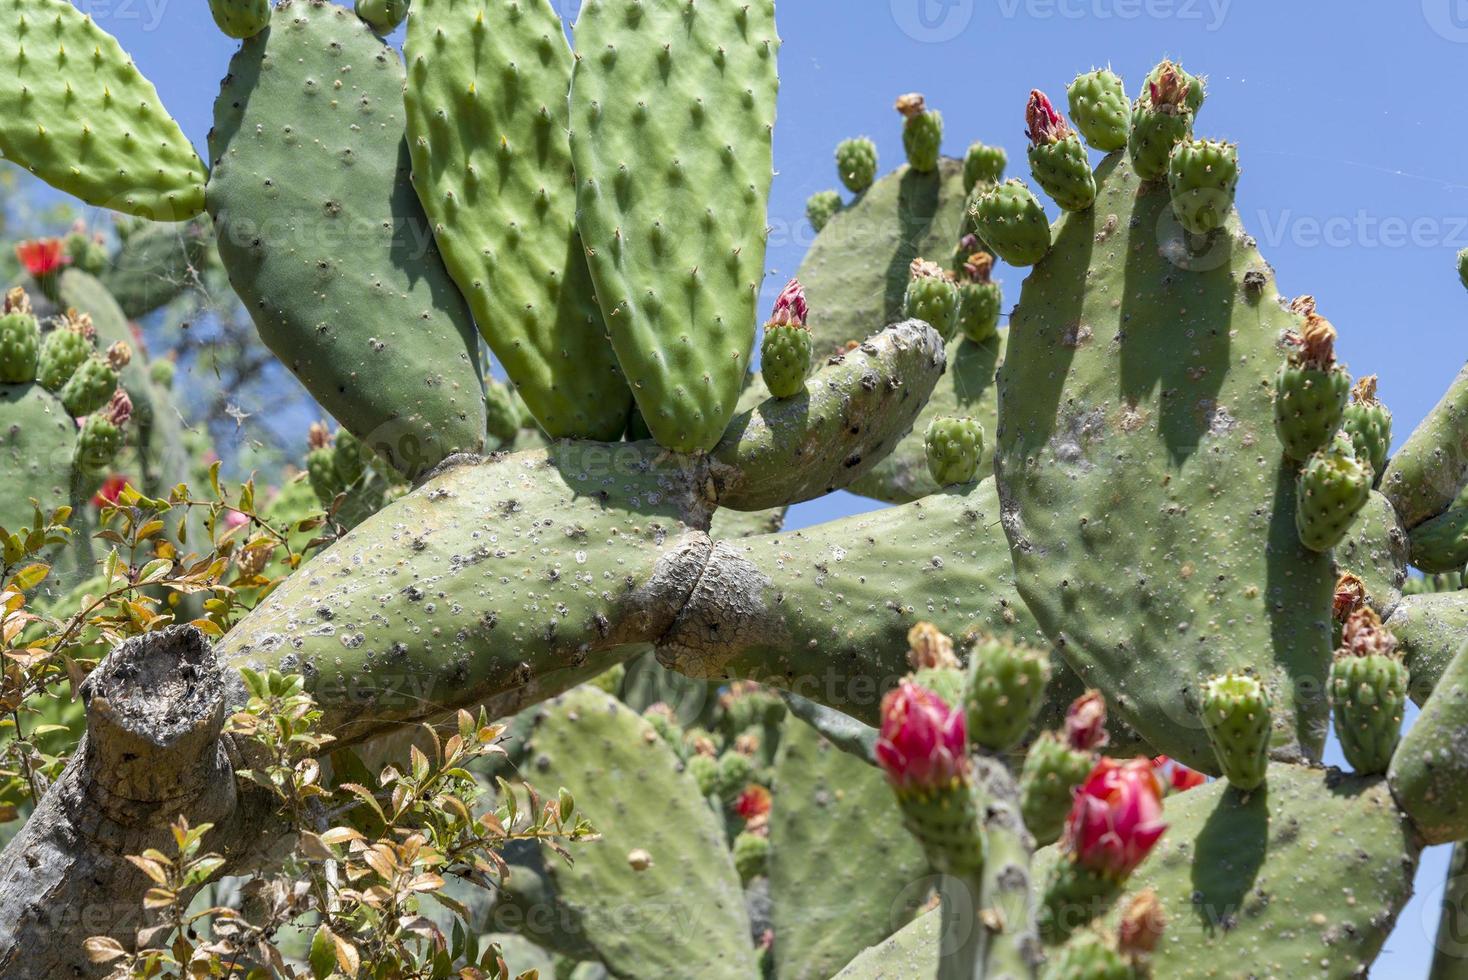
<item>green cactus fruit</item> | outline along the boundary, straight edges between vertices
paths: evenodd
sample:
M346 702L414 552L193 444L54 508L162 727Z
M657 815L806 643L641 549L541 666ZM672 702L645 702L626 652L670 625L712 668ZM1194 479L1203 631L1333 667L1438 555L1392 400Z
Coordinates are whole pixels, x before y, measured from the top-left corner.
M341 483L335 467L334 452L330 446L322 446L309 451L306 460L308 480L317 498L324 506L328 506L346 488Z
M206 169L176 122L166 112L153 85L139 71L115 39L100 28L95 20L66 0L2 0L0 19L7 27L0 35L0 59L8 68L0 82L0 119L28 121L26 125L0 125L0 154L54 186L92 205L159 220L182 220L203 211Z
M102 357L94 354L88 357L78 366L59 391L58 395L67 411L75 417L88 415L107 404L117 387L118 379L117 371Z
M512 445L521 428L521 412L512 388L508 385L492 379L487 382L485 391L487 430L489 436L496 441L496 448L502 448Z
M1203 77L1193 75L1182 68L1180 64L1165 59L1150 71L1143 84L1142 99L1150 101L1156 98L1154 94L1157 90L1154 86L1160 87L1169 75L1174 76L1179 84L1186 87L1183 102L1191 113L1196 114L1200 110L1206 95L1206 81Z
M1390 411L1376 396L1377 376L1369 375L1358 380L1352 391L1351 401L1344 408L1341 426L1351 439L1357 458L1370 465L1375 478L1379 478L1386 466L1392 435L1392 416Z
M1074 935L1048 958L1041 976L1043 980L1136 980L1140 975L1127 959L1109 942L1095 931L1085 930Z
M767 875L770 853L770 841L766 835L745 831L735 837L732 847L734 862L742 883L748 885L753 879Z
M1366 505L1371 491L1371 473L1355 456L1350 440L1339 434L1331 446L1313 455L1299 473L1296 506L1296 525L1300 540L1305 547L1318 552L1326 552L1344 539L1357 513Z
M812 344L810 330L802 325L774 325L766 328L761 347L761 371L764 382L771 395L777 398L793 397L804 391L811 364Z
M957 286L952 276L938 264L919 257L909 265L910 277L904 297L903 312L904 318L921 320L929 324L946 340L952 336L958 297Z
M1263 782L1266 774L1271 730L1271 698L1257 679L1245 674L1228 674L1210 679L1205 686L1202 699L1202 720L1222 772L1232 784L1244 791L1252 791Z
M1167 175L1170 155L1175 145L1191 137L1194 111L1190 106L1192 91L1183 73L1169 62L1163 62L1148 79L1142 96L1133 106L1128 144L1128 149L1136 173L1145 180L1159 180Z
M623 681L626 675L626 668L624 664L618 664L596 676L589 683L602 691L615 697L620 692Z
M1032 266L1043 258L1051 247L1051 227L1040 202L1024 183L1015 178L988 189L980 198L972 211L978 235L999 258L1015 266Z
M979 815L972 787L965 782L957 782L924 792L898 791L897 796L905 827L919 843L936 870L957 876L975 876L983 869L983 849Z
M1000 285L990 279L993 257L987 252L980 251L964 256L961 268L958 303L956 317L957 331L974 344L983 344L996 335L1002 306L1002 293Z
M839 193L833 189L814 193L808 200L806 206L806 216L813 229L819 234L836 214L842 210L843 204Z
M1457 256L1457 265L1460 282L1468 289L1468 248L1461 249Z
M719 785L720 764L718 759L714 756L702 754L694 754L687 759L686 768L694 779L702 796L708 797L717 793Z
M846 140L839 144L836 151L836 159L839 178L845 187L854 194L861 194L871 186L877 176L878 168L878 152L875 143L868 138L863 137Z
M0 318L0 383L15 384L28 383L36 379L39 362L40 334L35 318L29 311L18 306L12 307L11 301L7 298L6 311Z
M1191 140L1177 143L1172 149L1168 164L1168 178L1173 212L1185 230L1194 234L1206 234L1222 226L1232 210L1239 173L1236 145L1212 140Z
M1012 748L1023 738L1041 705L1049 674L1049 658L1045 652L992 637L981 637L971 650L963 702L967 716L968 735L971 742L991 751L1000 752Z
M1064 211L1078 211L1087 209L1095 202L1096 186L1085 148L1044 93L1032 89L1026 109L1027 135L1030 140L1028 155L1032 174L1040 185Z
M1386 773L1400 738L1409 681L1408 671L1396 649L1397 641L1370 606L1362 606L1351 614L1342 630L1342 641L1331 667L1329 690L1337 733L1346 759L1361 776Z
M983 454L984 438L983 428L977 420L965 417L938 417L930 423L925 436L925 450L930 473L940 487L961 485L973 482L977 476L978 463Z
M1095 764L1092 752L1071 747L1064 739L1047 731L1037 738L1026 755L1020 778L1021 810L1025 824L1041 847L1059 839L1071 807L1074 790L1084 782Z
M83 321L74 321L51 331L43 337L40 348L37 379L42 386L51 392L59 392L69 378L93 353L94 347L87 323Z
M64 240L65 251L70 261L71 267L80 269L92 275L98 275L108 265L108 253L101 241L97 237L76 229L68 234Z
M408 15L411 0L355 0L355 11L358 17L367 24L376 33L384 36L390 34L398 28Z
M363 479L366 473L367 453L362 443L348 431L344 429L337 433L333 444L332 465L342 486L353 486Z
M654 731L679 755L683 754L684 744L684 733L672 708L664 702L656 702L643 711L643 716L649 723Z
M106 407L87 416L78 434L73 465L84 482L82 489L89 495L87 484L95 486L121 450L123 443L123 431L131 415L132 409L131 401L123 390L117 389Z
M738 752L728 751L719 758L714 791L725 802L732 802L757 777L753 758Z
M965 156L963 175L965 193L970 195L978 186L999 183L1002 179L1007 163L1007 153L1000 147L987 145L976 141L968 149Z
M909 165L917 173L930 173L936 170L941 156L941 145L943 137L943 119L938 111L928 109L923 95L916 93L900 96L894 108L904 117L903 142Z
M152 362L149 366L149 377L152 383L163 389L171 389L175 379L177 366L173 360L164 358Z
M270 25L271 9L269 0L209 0L210 11L218 28L228 37L241 40L255 36Z
M1295 348L1277 376L1274 408L1275 426L1285 454L1301 462L1328 445L1340 425L1351 387L1351 378L1336 362L1334 356L1335 331L1328 322L1314 312L1313 300L1305 297L1296 301L1297 309L1304 311L1307 317L1302 334L1292 340Z
M735 412L753 354L758 286L764 271L768 196L773 173L772 138L776 106L778 41L772 0L746 4L690 4L670 0L586 0L574 27L577 49L570 103L571 150L579 187L576 216L617 359L651 431L662 446L680 452L707 451L718 442Z
M1075 77L1067 91L1068 103L1071 120L1088 145L1105 153L1121 149L1127 146L1130 118L1130 107L1121 78L1109 69L1096 69Z

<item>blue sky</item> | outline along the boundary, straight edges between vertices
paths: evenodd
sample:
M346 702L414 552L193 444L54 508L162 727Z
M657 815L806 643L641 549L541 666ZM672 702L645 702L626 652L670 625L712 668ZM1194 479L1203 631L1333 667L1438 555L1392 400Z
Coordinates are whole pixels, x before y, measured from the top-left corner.
M1270 3L1257 0L783 0L778 13L784 41L767 290L771 295L794 272L812 236L802 217L810 193L837 185L831 151L842 137L867 134L879 144L884 170L902 161L899 120L890 105L902 91L923 91L946 118L947 151L958 156L974 138L1008 148L1012 173L1023 173L1023 107L1028 89L1041 87L1062 103L1064 87L1077 72L1109 63L1134 89L1146 71L1165 54L1208 76L1208 101L1198 121L1198 134L1238 141L1243 172L1237 206L1287 294L1311 292L1340 332L1338 349L1356 374L1379 373L1381 396L1394 412L1398 442L1410 432L1465 361L1467 299L1455 273L1454 253L1468 245L1468 183L1459 173L1468 153L1468 132L1455 112L1468 60L1468 0L1424 0ZM203 0L78 0L104 27L118 36L200 149L210 124L211 102L234 45L215 31ZM1424 904L1441 880L1445 856L1429 853L1414 904L1406 910L1374 977L1424 977L1437 913ZM800 508L796 519L806 524L873 505L839 495ZM1008 299L1017 297L1020 275L1005 273ZM574 16L575 0L552 0L563 13Z

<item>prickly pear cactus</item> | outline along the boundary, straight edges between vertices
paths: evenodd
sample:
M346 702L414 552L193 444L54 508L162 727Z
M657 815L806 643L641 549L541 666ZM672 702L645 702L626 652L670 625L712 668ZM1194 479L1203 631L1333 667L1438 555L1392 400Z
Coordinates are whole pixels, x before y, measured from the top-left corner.
M1270 270L1234 220L1203 255L1191 254L1176 225L1162 219L1171 203L1165 186L1144 186L1121 155L1112 155L1097 169L1098 199L1093 210L1067 214L1056 225L1054 247L1024 283L1002 371L996 465L1020 591L1050 636L1064 638L1063 654L1087 682L1108 692L1114 706L1155 748L1196 768L1218 771L1196 718L1202 682L1230 670L1254 669L1274 699L1274 751L1314 757L1323 745L1327 710L1321 687L1328 665L1331 562L1301 545L1294 526L1295 476L1274 435L1272 393L1284 335L1297 321L1279 305Z
M749 366L756 326L755 304L764 265L766 208L771 180L778 49L773 0L736 5L692 5L674 0L586 0L574 29L578 54L571 92L571 150L578 182L578 222L617 358L652 434L664 446L684 453L708 449L717 442L734 411ZM729 187L734 193L710 200L710 187Z

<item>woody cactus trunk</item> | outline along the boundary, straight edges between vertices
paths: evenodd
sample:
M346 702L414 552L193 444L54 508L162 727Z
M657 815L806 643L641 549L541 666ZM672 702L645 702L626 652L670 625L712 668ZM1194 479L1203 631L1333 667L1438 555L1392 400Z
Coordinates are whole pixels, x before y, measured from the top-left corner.
M824 763L810 731L790 729L787 777L870 783L878 761L898 793L863 793L894 866L941 871L941 908L901 924L855 904L821 956L780 893L798 874L773 870L778 935L770 968L779 976L1198 976L1214 974L1355 976L1368 969L1407 898L1420 847L1468 838L1464 592L1403 596L1407 563L1442 571L1468 561L1468 374L1389 460L1389 414L1335 361L1327 299L1287 301L1232 206L1240 152L1199 134L1205 81L1165 61L1129 96L1111 71L1082 73L1069 91L1070 122L1038 91L1025 107L1029 167L1059 220L990 146L946 158L941 114L915 93L898 99L909 161L880 179L871 143L842 144L837 175L856 197L823 194L810 211L823 229L765 330L767 384L753 372L780 53L773 0L584 0L570 48L550 0L415 0L402 57L379 38L406 6L301 1L210 6L240 46L222 81L206 166L116 42L65 0L0 0L0 151L84 202L164 222L212 215L224 264L267 344L354 439L414 485L297 572L213 648L177 631L120 647L89 683L87 740L0 867L0 976L86 975L82 939L101 929L130 942L131 919L56 916L50 898L134 909L146 885L119 858L154 844L175 814L215 823L212 844L242 872L268 859L269 818L233 780L219 713L242 696L237 667L301 672L344 746L471 704L505 717L533 705L530 749L565 783L607 787L594 755L650 743L610 697L577 685L642 656L698 682L755 681L788 691L794 713L854 761ZM657 976L698 961L700 976L750 977L759 969L727 852L701 876L642 877L603 857L553 882L586 924L567 944L621 976ZM695 881L728 917L704 946L684 932L659 943L595 931L591 905ZM548 441L543 449L487 455L481 343L489 347ZM898 505L794 533L739 530L841 487ZM669 796L693 784L702 764L657 747L625 763ZM817 830L777 805L770 867L792 867ZM1165 801L1154 764L1097 759L1106 750L1222 777ZM700 855L703 815L648 832L677 854ZM1005 330L994 259L1028 269ZM1319 766L1332 715L1356 772ZM1418 724L1398 741L1403 692L1423 706ZM840 854L804 879L823 879L850 861Z

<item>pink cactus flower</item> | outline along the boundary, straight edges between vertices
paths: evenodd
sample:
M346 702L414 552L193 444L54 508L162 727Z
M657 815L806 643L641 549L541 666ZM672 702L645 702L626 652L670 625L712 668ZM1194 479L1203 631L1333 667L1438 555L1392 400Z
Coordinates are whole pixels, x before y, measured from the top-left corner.
M1126 879L1148 855L1168 826L1163 822L1162 787L1150 759L1140 757L1124 762L1109 758L1101 759L1078 791L1065 827L1064 846L1081 866L1120 880Z
M910 681L905 681L884 697L881 708L882 722L875 753L890 782L899 790L926 790L947 786L967 775L965 714L961 707L951 708L938 695Z
M1099 691L1089 690L1070 705L1065 721L1066 738L1070 747L1079 751L1094 751L1107 744L1108 736L1105 728L1107 715L1104 697Z
M1182 792L1206 783L1207 777L1202 773L1181 764L1165 755L1158 755L1153 760L1153 765L1159 777L1171 792Z
M1070 133L1069 126L1044 93L1037 89L1031 91L1026 109L1026 118L1027 126L1026 135L1034 146L1053 144L1067 137Z
M16 246L15 251L18 259L29 274L34 278L39 279L52 274L67 264L71 260L66 253L63 240L58 238L28 240Z
M798 279L792 279L782 291L776 299L771 317L767 324L782 326L805 326L808 318L808 306L804 290Z

